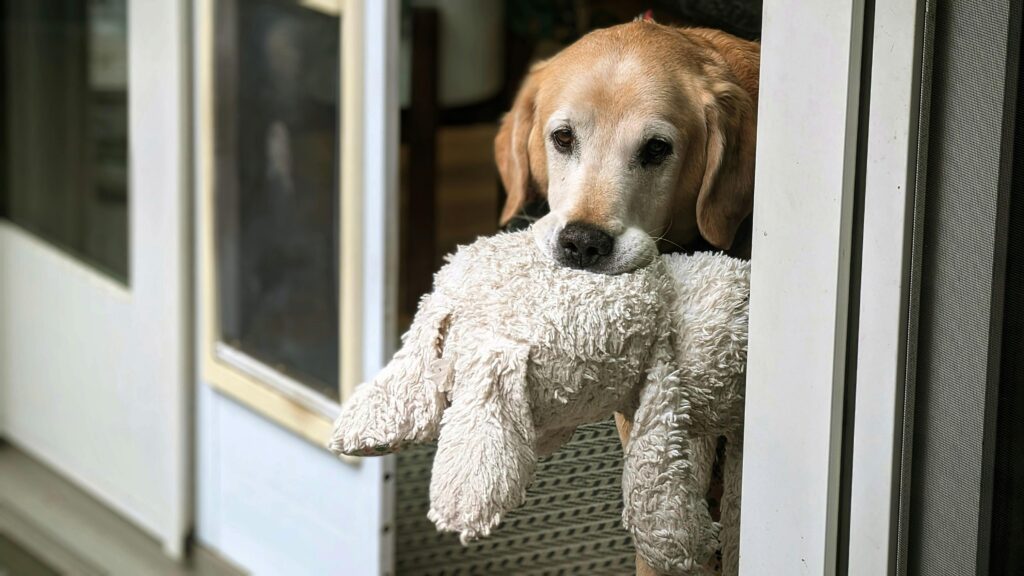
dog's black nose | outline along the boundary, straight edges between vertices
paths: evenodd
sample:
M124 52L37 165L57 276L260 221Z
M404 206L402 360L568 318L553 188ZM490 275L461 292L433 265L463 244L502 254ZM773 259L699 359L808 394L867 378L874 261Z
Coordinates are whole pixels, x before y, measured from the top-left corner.
M579 223L569 223L561 231L558 238L558 245L560 249L559 260L562 264L570 267L583 269L592 267L604 257L611 253L614 246L614 238L606 232L590 225Z

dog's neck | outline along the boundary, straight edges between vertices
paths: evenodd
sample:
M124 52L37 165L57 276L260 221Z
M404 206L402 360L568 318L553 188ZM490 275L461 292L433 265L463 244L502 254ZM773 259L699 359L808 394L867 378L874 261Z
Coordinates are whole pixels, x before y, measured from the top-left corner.
M752 217L748 217L738 228L731 249L723 251L714 246L700 236L680 247L665 243L659 244L659 248L662 253L678 253L692 254L698 252L723 252L732 257L749 261L751 253L752 231Z

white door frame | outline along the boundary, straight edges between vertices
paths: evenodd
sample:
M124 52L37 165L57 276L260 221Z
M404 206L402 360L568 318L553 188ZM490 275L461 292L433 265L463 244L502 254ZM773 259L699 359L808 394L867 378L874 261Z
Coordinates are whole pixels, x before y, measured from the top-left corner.
M749 346L744 446L740 568L742 574L831 574L836 569L839 504L839 481L846 347L851 231L858 118L864 0L765 0L763 15L758 137L752 261Z
M191 521L190 366L190 258L188 173L189 161L188 3L153 0L128 0L129 163L129 284L124 286L16 226L0 222L0 386L3 436L54 468L158 539L170 556L181 557Z
M378 224L363 229L363 274L362 361L360 381L369 381L384 367L394 352L397 341L398 279L398 239L399 109L400 3L396 0L377 0L366 3L364 14L364 70L373 72L364 74L364 119L363 222ZM381 491L380 496L379 565L381 575L394 574L395 548L395 456L383 456L380 466Z
M915 215L923 214L924 184L919 162L924 157L926 142L921 141L920 123L927 117L927 84L928 68L926 22L933 14L925 11L926 0L893 0L874 15L875 57L872 62L866 158L857 357L857 378L850 481L849 574L854 575L878 575L899 573L896 551L899 527L906 520L899 518L903 463L909 463L909 438L904 437L904 415L913 405L913 376L916 323L911 311L918 299L919 284L913 273L920 268L920 227L914 228Z

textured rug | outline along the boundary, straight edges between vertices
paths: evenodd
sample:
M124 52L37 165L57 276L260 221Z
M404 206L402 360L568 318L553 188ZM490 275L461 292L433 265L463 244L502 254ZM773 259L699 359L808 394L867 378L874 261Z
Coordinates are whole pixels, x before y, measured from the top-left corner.
M537 479L530 489L524 506L512 513L490 537L463 548L454 534L439 534L427 517L429 480L435 447L427 446L401 451L397 457L396 488L396 571L398 576L448 576L478 574L558 575L580 574L596 575L633 573L634 551L629 536L621 526L622 497L621 492L622 452L614 422L610 421L579 428L571 442L539 465Z

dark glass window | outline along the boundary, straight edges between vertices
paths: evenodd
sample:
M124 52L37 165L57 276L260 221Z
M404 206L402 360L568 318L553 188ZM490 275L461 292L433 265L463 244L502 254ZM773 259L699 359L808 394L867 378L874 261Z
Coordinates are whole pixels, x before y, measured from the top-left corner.
M128 59L127 0L5 0L2 5L3 28L2 53L2 137L3 195L0 204L4 217L120 280L128 281Z
M340 17L288 0L229 0L218 3L216 71L216 251L221 339L229 345L334 399L338 398L339 311L338 306L339 99Z

